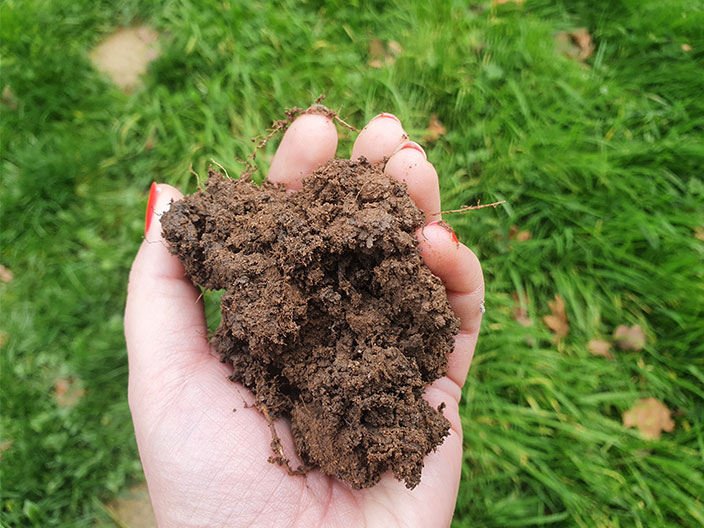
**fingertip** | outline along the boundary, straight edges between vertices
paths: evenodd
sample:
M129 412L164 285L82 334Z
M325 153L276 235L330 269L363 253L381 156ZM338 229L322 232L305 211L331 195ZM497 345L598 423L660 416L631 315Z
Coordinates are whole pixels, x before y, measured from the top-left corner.
M417 231L417 236L421 250L421 255L425 263L432 272L441 279L449 291L464 293L473 292L484 288L481 264L473 251L459 242L451 227L443 222L434 222Z
M147 207L145 221L145 239L153 240L161 238L161 218L164 213L170 209L172 203L181 199L183 195L179 190L167 184L159 184L153 181L150 191Z
M455 351L449 356L447 374L460 388L464 384L473 356L482 319L484 294L484 283L481 265L474 252L459 242L449 226L441 222L435 222L418 231L417 235L421 249L421 256L431 272L440 278L445 286L448 300L455 314L460 319L460 330L455 339Z
M141 379L146 379L160 368L160 360L172 357L171 347L187 344L195 349L207 348L207 334L202 304L199 300L199 292L185 275L184 269L178 258L170 253L166 241L162 239L161 218L174 202L184 197L181 192L168 184L154 184L151 188L147 207L148 229L130 270L124 323L130 361L130 377L139 373ZM191 355L183 355L183 363L192 360ZM175 364L182 360L168 360Z
M292 190L300 190L302 179L335 156L338 140L337 131L333 122L329 116L321 114L310 113L301 115L293 122L284 135L272 161L267 178L271 182L282 183Z
M178 258L169 252L167 243L162 236L161 218L171 207L173 203L179 200L184 196L179 190L167 184L154 183L151 188L147 208L146 226L148 226L142 243L132 265L128 287L129 291L135 288L144 289L145 285L151 285L154 280L171 279L187 281L184 276L184 269Z
M392 114L383 113L374 117L364 128L359 134L353 147L351 159L354 160L364 157L371 163L376 163L381 161L385 158L390 158L401 144L408 139L408 137L399 119Z
M427 159L421 147L410 141L406 143L407 147L403 146L389 159L385 167L384 172L399 182L406 184L409 195L415 203L426 215L426 222L431 222L440 219L441 200L440 196L438 175L433 165Z

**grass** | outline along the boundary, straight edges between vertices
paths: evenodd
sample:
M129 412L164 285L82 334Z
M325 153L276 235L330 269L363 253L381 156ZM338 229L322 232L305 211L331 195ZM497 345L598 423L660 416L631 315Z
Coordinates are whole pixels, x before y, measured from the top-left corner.
M17 107L0 107L2 263L16 274L12 283L0 283L4 343L0 357L1 440L5 441L0 466L0 514L3 526L89 526L110 521L100 504L142 478L126 400L127 366L121 323L129 264L141 240L146 191L152 180L165 181L190 191L196 187L188 166L203 174L213 157L235 174L254 137L291 106L307 104L324 91L329 104L358 126L380 111L395 112L415 138L422 135L432 112L446 125L448 133L426 150L440 173L445 209L476 202L508 201L498 209L447 217L463 241L475 249L483 262L487 284L487 314L462 404L465 444L463 475L453 526L700 526L704 521L704 245L694 234L704 223L704 99L701 94L704 59L704 5L695 0L602 2L527 0L523 5L459 2L284 2L282 6L247 2L139 2L6 0L0 4L1 84L16 93ZM147 21L163 34L164 53L151 67L142 90L125 96L92 69L87 51L118 26ZM673 410L676 430L652 441L621 425L621 416L637 399L653 396ZM615 351L613 360L591 356L585 347L590 338L608 338L618 324L638 324L646 330L647 344L641 351ZM553 41L557 32L584 26L592 33L596 51L584 65L559 53ZM542 320L555 293L565 298L571 334L557 344ZM394 64L377 70L366 65L371 38L398 41L404 50ZM56 378L81 379L86 392L76 406L59 408L53 395ZM526 328L514 320L515 293L534 324ZM508 239L512 224L532 235L525 243ZM272 143L259 158L264 172L276 146ZM352 137L346 134L340 152L349 152Z

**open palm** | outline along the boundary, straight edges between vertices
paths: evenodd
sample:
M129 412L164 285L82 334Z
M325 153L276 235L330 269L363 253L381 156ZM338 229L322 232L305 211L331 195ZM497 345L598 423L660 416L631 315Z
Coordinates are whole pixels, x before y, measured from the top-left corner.
M446 527L451 523L461 472L462 436L458 404L479 331L484 287L480 265L476 257L443 226L433 222L439 220L440 200L437 173L417 144L409 141L398 119L389 114L379 114L359 133L351 157L363 156L373 163L389 158L384 172L407 184L410 195L427 215L428 224L419 236L424 262L445 284L451 305L462 322L453 353L449 359L448 375L427 388L426 397L433 408L445 403L444 413L452 425L449 437L426 458L420 485L411 491L387 473L372 489L355 490L343 482L314 470L306 476L290 476L285 468L269 463L271 435L266 419L250 405L254 400L249 390L228 380L229 367L219 362L209 347L204 313L198 290L189 282L177 258L170 255L161 240L160 214L182 195L169 185L156 185L149 205L146 236L132 267L128 291L125 327L130 366L129 399L139 448L157 520L162 527L391 527ZM297 191L302 178L336 155L337 133L331 119L319 114L303 114L288 129L272 162L268 178ZM275 426L294 468L297 461L288 424L282 419Z

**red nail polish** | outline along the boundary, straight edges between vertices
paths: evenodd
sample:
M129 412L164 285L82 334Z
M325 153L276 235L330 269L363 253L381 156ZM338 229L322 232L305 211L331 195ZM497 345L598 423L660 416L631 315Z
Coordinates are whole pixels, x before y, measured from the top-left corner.
M407 149L408 148L416 150L421 153L422 153L425 159L427 160L427 156L423 148L417 143L412 141L408 141L401 146L399 150Z
M373 121L380 118L389 118L394 120L400 124L401 124L401 122L399 118L398 118L394 115L390 113L381 113L370 120Z
M157 197L159 193L159 189L155 181L151 186L149 197L147 204L145 219L145 236L148 231L151 224L154 213L154 206L156 202Z
M437 225L441 227L447 231L451 236L453 240L456 244L459 244L459 240L451 226L446 222L442 220L438 220L440 221L435 221L428 224L426 227L430 226Z

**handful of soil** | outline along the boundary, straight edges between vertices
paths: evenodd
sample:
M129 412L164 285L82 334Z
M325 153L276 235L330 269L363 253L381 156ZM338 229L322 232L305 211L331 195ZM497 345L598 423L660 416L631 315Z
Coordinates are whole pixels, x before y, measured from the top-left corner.
M260 188L245 176L235 181L211 170L205 189L174 204L160 221L171 252L179 257L194 284L210 290L226 290L221 299L222 322L211 340L222 361L233 365L232 379L250 389L266 418L289 417L296 449L307 469L317 468L359 489L375 485L387 469L412 490L420 481L424 457L438 446L449 433L449 421L421 397L426 386L446 373L447 361L459 324L449 305L443 284L422 262L414 232L424 225L424 215L413 203L404 187L383 174L383 164L335 159L304 179L302 191L288 194L283 187L266 182ZM275 437L271 445L280 451L272 460L288 464Z

